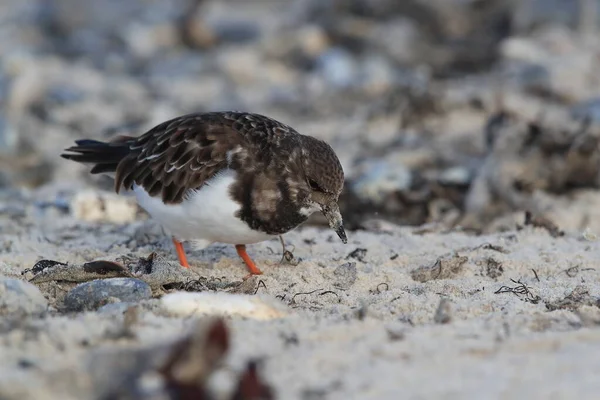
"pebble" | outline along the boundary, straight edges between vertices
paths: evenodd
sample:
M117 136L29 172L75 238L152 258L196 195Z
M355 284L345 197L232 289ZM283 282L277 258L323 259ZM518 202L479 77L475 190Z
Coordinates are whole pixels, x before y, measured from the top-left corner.
M447 169L440 173L438 179L440 183L448 185L467 185L471 182L472 178L471 173L468 169L460 166L456 166Z
M42 315L47 309L48 303L38 288L34 285L28 282L19 279L7 278L0 278L0 316L19 315Z
M362 173L353 181L352 188L356 194L360 198L364 201L370 201L378 205L385 200L388 194L409 189L412 182L412 175L411 171L400 164L392 165L386 161L379 160L368 162L360 168Z
M65 308L69 311L75 311L94 310L109 303L128 302L136 302L147 299L152 298L152 292L150 286L141 280L133 278L113 278L96 280L80 284L69 291L65 298L64 302Z
M356 262L348 262L339 266L334 270L333 274L335 279L334 286L340 289L347 289L351 287L355 282L357 278L357 273Z
M445 298L440 300L434 316L434 322L437 324L446 324L451 322L452 318L451 314L452 312L451 304L448 299Z
M579 119L589 118L592 122L596 124L600 124L600 98L596 97L580 103L574 106L571 111L572 116Z
M358 69L355 61L348 51L338 48L332 48L321 55L317 60L317 62L320 72L324 78L331 86L339 88L347 88L352 86L357 82Z
M18 142L18 133L5 117L0 114L0 154L11 154L17 150Z

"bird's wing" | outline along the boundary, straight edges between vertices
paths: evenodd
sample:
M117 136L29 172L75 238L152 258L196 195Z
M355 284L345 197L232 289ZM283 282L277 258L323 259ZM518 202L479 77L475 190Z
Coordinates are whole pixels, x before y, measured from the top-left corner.
M116 167L115 182L117 192L122 187L129 189L135 184L142 187L153 197L160 197L164 203L180 203L191 190L197 189L223 169L227 168L229 163L228 154L232 151L237 151L247 143L245 135L234 127L232 123L218 114L192 114L173 119L157 126L141 136L128 141L130 152Z

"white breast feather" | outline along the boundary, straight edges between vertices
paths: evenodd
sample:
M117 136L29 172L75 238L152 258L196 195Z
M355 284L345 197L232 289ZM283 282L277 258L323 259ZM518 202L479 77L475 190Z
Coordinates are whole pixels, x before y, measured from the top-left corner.
M234 244L249 244L267 240L274 236L251 230L246 223L236 217L236 213L241 207L238 203L232 200L229 190L235 179L235 171L225 170L208 181L201 189L190 194L186 200L179 204L165 205L160 198L153 198L141 187L134 185L133 189L139 204L155 219L179 240L205 242L204 245L214 242Z

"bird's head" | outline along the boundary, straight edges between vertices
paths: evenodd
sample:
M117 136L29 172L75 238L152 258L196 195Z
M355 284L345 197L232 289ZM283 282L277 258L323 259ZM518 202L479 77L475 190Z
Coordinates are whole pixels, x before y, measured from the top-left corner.
M344 173L340 162L334 151L327 143L309 136L303 136L304 168L306 184L309 189L309 195L302 210L305 214L309 215L316 211L321 211L327 220L329 225L336 233L344 243L347 243L347 239L343 224L342 216L339 209L338 200L343 188L344 180Z

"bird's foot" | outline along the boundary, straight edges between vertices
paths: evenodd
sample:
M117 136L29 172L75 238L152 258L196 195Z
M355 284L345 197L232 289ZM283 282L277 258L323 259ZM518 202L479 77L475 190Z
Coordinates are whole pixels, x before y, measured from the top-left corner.
M262 274L262 272L255 264L248 254L247 254L245 245L235 245L236 249L239 256L242 258L246 265L248 270L249 270L250 274L254 275L258 275Z
M173 237L172 239L176 249L180 264L185 268L189 268L189 263L188 263L182 243Z

